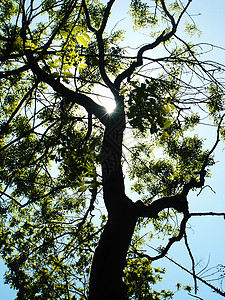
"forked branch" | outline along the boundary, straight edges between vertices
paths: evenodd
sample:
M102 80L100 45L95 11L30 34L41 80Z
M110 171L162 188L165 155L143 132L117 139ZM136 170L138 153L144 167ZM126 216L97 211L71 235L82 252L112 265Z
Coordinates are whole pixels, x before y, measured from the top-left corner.
M114 85L107 75L105 68L105 48L103 38L103 34L106 27L107 23L111 10L112 6L115 1L116 0L110 0L107 5L106 7L100 27L98 30L93 27L91 23L90 17L87 6L85 0L82 1L82 6L83 6L87 24L89 30L93 32L96 36L98 45L98 49L99 69L102 78L104 82L109 88L115 97L115 99L118 99L118 93L116 90Z
M137 54L136 61L135 61L130 65L131 66L117 76L114 82L115 86L116 89L119 90L121 84L124 79L127 78L129 79L135 70L137 68L143 65L143 55L146 51L151 50L157 47L160 43L168 41L172 36L176 33L178 25L183 15L186 11L192 0L189 0L187 4L182 11L176 23L175 19L168 11L164 0L160 0L161 4L166 15L167 15L171 22L172 28L168 33L165 33L165 29L154 42L146 45L140 48Z

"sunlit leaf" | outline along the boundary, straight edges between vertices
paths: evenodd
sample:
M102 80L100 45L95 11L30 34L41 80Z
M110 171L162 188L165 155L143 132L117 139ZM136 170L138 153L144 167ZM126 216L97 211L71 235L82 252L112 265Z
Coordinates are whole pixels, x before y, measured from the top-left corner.
M88 43L84 36L82 35L77 35L76 38L77 42L81 45L85 47L88 47Z

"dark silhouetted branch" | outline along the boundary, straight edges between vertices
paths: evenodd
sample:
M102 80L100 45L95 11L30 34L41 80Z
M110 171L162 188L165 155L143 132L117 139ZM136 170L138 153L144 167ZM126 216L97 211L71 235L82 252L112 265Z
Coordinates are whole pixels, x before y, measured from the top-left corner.
M188 243L187 235L185 231L184 238L185 244L191 260L192 266L192 271L194 282L195 295L196 293L197 295L197 279L195 269L195 263L194 258L192 252Z
M220 295L223 296L225 296L225 292L222 291L211 284L197 275L195 275L197 280L201 281L204 284L209 287L214 291ZM193 276L193 273L189 270L168 256L166 254L164 257L171 262L192 276ZM160 250L156 249L153 247L149 245L147 246L154 250L158 252L160 252ZM143 254L138 252L136 252L137 255L141 257L143 257ZM146 254L145 253L145 258L149 258L147 259L151 260L151 257Z
M223 216L225 220L225 213L219 212L200 212L198 213L190 213L191 218L193 216Z
M189 0L187 4L184 8L179 17L177 22L176 23L173 17L168 11L165 4L164 0L161 0L162 8L163 6L164 11L171 21L172 27L172 29L167 33L165 33L165 29L154 42L146 45L140 48L137 54L136 61L135 61L130 65L131 66L117 76L114 82L116 90L119 90L120 86L122 82L125 78L130 78L130 76L134 73L135 69L143 65L143 55L146 51L151 50L158 46L160 43L168 41L172 36L176 33L178 25L183 15L187 9L190 4L192 0Z

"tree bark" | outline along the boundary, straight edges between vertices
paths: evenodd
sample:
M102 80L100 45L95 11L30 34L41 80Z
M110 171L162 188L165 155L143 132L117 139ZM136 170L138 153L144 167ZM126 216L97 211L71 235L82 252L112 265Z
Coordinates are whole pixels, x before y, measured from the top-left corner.
M88 300L111 300L109 299L123 300L127 299L127 289L125 283L122 282L123 270L126 265L126 257L137 219L135 208L135 204L130 201L127 207L118 207L118 214L110 215L100 239L99 244L95 251L92 264L90 279L89 296Z
M93 258L90 276L89 296L88 300L111 300L109 299L123 300L127 299L127 290L126 285L122 282L123 270L126 265L126 257L127 253L138 217L135 203L134 203L125 195L123 174L121 165L123 133L125 126L125 122L123 109L119 106L113 114L109 116L105 131L103 140L102 161L103 191L104 200L108 213L108 219Z

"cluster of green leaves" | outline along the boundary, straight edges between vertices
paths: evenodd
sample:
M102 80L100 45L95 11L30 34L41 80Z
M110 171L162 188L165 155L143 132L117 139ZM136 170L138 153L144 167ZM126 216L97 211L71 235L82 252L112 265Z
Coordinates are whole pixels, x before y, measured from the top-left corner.
M120 47L119 43L123 38L124 34L124 30L116 30L118 31L111 32L109 36L105 34L103 37L105 56L105 69L107 73L111 76L115 76L120 70L123 70L126 65L123 61L122 58L125 52L123 48ZM80 78L79 85L82 83L82 88L83 88L90 92L94 86L95 82L101 83L102 80L99 68L98 46L96 40L93 39L89 44L88 48L84 49L83 53L85 56L85 61L87 65L82 71Z
M218 120L221 114L220 112L224 110L224 93L223 91L217 84L211 83L208 88L209 94L209 96L207 104L210 114L216 119Z
M169 94L169 91L173 89L173 82L166 82L158 80L152 78L150 82L147 79L145 83L133 82L130 85L134 87L131 90L128 101L128 109L127 116L129 121L133 128L136 128L143 133L149 129L150 129L151 134L157 133L160 130L165 130L173 123L172 119L173 115L174 107Z
M54 77L59 78L60 75L66 83L69 83L69 78L74 78L76 69L81 73L82 71L87 65L84 61L84 57L85 56L81 55L80 47L84 47L87 48L90 40L90 37L87 32L87 28L83 26L79 26L70 25L67 31L61 30L59 39L62 43L62 50L58 51L55 56L50 58L47 62ZM74 69L74 74L70 71ZM66 43L66 49L64 50L65 45Z
M188 89L184 87L185 93L182 86L183 74L187 77L189 69L195 69L192 55L195 51L191 44L189 46L193 50L192 54L183 47L178 47L170 52L174 60L166 64L163 73L156 78L146 79L145 82L131 81L130 86L127 103L127 115L129 123L133 129L133 135L136 142L132 148L131 159L129 170L130 177L134 182L132 189L142 195L145 200L149 203L157 196L166 196L177 193L182 190L182 186L186 183L193 177L198 179L198 173L206 159L208 166L212 165L213 161L212 157L207 159L208 152L204 150L204 140L200 137L190 132L200 123L200 116L198 112L193 113L189 106L187 110L186 103L187 101L191 106L195 104L195 101L188 102ZM214 110L218 112L223 110L223 95L221 90L216 87L212 90L212 84L209 88L209 98L204 101L210 108L212 115Z
M135 83L128 100L128 110L127 115L131 126L135 129L134 134L134 138L139 142L132 148L131 163L129 170L130 178L135 181L133 186L133 190L143 195L147 199L153 199L157 195L166 196L177 193L181 190L183 185L189 181L191 177L198 177L197 173L200 171L208 152L203 150L204 146L203 140L196 135L189 136L191 130L199 123L200 119L199 114L181 115L182 108L178 105L182 102L177 98L180 88L169 76L168 81L160 79L153 79L149 82L139 84ZM210 165L214 164L211 157L206 164Z
M184 184L188 182L193 177L198 178L198 173L206 159L209 152L203 150L203 141L197 136L182 138L176 124L169 126L171 127L165 139L164 135L153 137L149 137L150 142L141 142L133 147L131 156L132 158L132 164L129 169L130 178L134 180L133 189L150 201L157 196L167 196L181 191ZM207 163L207 165L212 165L214 159L210 158Z
M24 197L28 201L33 201L44 196L48 193L53 193L53 191L65 187L69 187L80 190L83 190L87 180L89 180L91 184L96 176L96 171L100 158L100 153L101 131L96 131L89 140L85 142L87 127L88 126L86 118L78 110L77 115L73 113L66 115L66 119L60 120L60 113L59 106L55 108L48 102L48 110L41 108L36 117L39 117L39 121L42 125L40 129L35 132L29 121L29 117L22 114L18 114L10 125L5 140L6 145L1 150L1 179L4 184L11 188L12 195L19 198ZM11 148L7 143L8 139L13 139ZM51 117L54 113L54 118Z
M87 112L75 106L62 109L63 99L44 84L40 83L37 86L35 77L26 65L25 53L29 50L39 62L41 67L56 80L72 83L79 77L75 84L74 88L85 91L90 89L96 81L101 82L98 64L98 52L96 40L87 29L83 12L80 9L81 1L42 1L41 5L34 1L32 6L28 5L26 13L30 16L31 27L25 38L21 34L22 1L1 1L0 9L2 24L0 31L0 45L1 73L12 72L0 82L1 151L0 166L1 196L0 209L1 227L0 254L8 269L4 280L18 291L16 299L87 299L87 294L91 260L103 225L92 219L96 211L90 204L99 185L99 178L97 172L101 159L100 155L103 129L98 120L93 120L91 135ZM122 37L122 32L118 31L109 36L105 35L104 40L106 47L107 71L113 73L122 67L119 61L122 51L116 42ZM91 22L98 29L105 6L97 1L87 1ZM66 20L64 17L75 2L76 4ZM44 49L52 36L54 40ZM92 214L84 214L89 209ZM19 204L27 206L22 208ZM23 70L18 69L25 66Z
M66 295L71 299L86 299L87 293L87 284L92 254L99 237L93 224L88 220L86 224L82 224L82 210L80 205L83 201L80 197L74 194L69 197L66 193L60 193L53 203L52 198L48 197L39 202L34 206L30 206L22 210L18 206L12 205L7 208L7 215L1 215L1 221L2 225L0 241L1 253L8 268L5 277L5 282L9 284L18 291L16 299L56 299L64 299Z
M154 268L148 259L136 254L146 246L146 240L144 237L144 235L140 236L140 229L143 235L143 229L147 231L150 240L154 234L150 231L149 233L149 225L152 222L148 220L143 220L139 219L133 237L127 257L127 263L126 267L124 271L124 280L128 287L128 291L129 299L139 299L143 300L152 299L156 300L163 299L172 299L173 295L174 295L172 291L168 291L162 290L160 291L154 290L154 285L163 280L163 276L166 272L165 268Z
M136 30L140 28L146 27L152 26L150 27L155 27L158 21L158 19L155 13L151 11L151 10L148 4L140 0L132 0L130 4L130 14L134 22L134 29Z
M86 299L88 283L88 277L92 254L99 237L99 228L95 228L89 217L83 224L84 212L88 207L92 192L96 187L96 168L99 162L101 130L95 132L89 140L85 142L88 123L85 115L81 112L69 112L61 119L60 105L56 105L54 98L48 99L34 98L27 98L25 114L22 109L2 133L0 168L1 192L5 191L1 203L1 254L8 268L5 278L5 281L18 291L16 299L63 299L67 294L76 299ZM18 105L19 92L11 97L9 102L9 97L2 98L2 114L4 114L2 128L6 128L7 119ZM32 116L31 103L41 101L43 105L34 114L35 120ZM21 208L16 201L23 203L32 202L24 208ZM19 85L14 84L13 89L23 92ZM37 129L33 126L37 117ZM44 91L40 89L40 94Z
M128 294L130 297L130 299L137 299L144 300L151 299L155 300L166 299L172 299L174 294L170 291L162 290L159 292L153 289L153 285L162 280L162 276L161 275L165 273L165 269L155 268L152 267L148 259L134 257L128 259L127 264L125 271L125 281L128 286Z
M190 293L192 289L193 288L189 285L184 285L184 287L181 283L177 283L177 289L178 291L182 288L186 291Z

